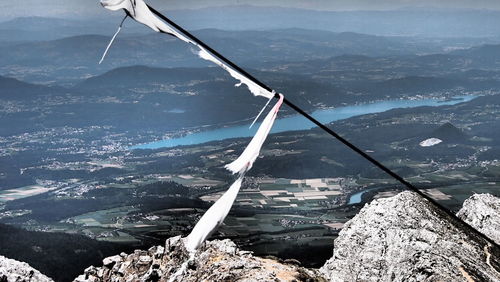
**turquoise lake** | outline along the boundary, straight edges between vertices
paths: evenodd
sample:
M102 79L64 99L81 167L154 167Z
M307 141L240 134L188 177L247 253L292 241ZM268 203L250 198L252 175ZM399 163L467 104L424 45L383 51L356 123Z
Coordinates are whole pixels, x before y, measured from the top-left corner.
M423 106L436 106L451 105L472 100L476 96L457 96L450 100L429 99L415 100L393 100L378 102L314 111L311 115L322 123L328 123L361 115L384 112L392 109L403 108L411 108ZM208 142L240 137L250 137L254 135L257 130L260 123L255 124L252 129L249 129L249 124L221 128L194 133L182 137L163 140L134 146L130 149L150 149L167 148L185 145L194 145ZM316 126L305 118L299 115L294 115L288 117L276 120L271 133L275 133L310 129Z
M362 195L369 190L365 190L354 194L350 196L348 203L348 205L354 204L361 203Z

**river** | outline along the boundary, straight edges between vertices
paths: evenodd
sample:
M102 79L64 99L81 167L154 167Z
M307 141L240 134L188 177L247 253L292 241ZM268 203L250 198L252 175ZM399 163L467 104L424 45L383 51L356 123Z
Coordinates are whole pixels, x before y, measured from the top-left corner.
M451 105L472 100L477 96L458 96L448 100L431 99L411 100L392 100L362 104L314 111L311 115L323 123L328 123L361 115L384 112L392 109L403 108L413 108L423 106L436 106ZM260 124L256 124L252 129L248 129L250 124L233 126L204 131L191 134L182 137L163 140L134 146L130 149L150 149L167 148L185 145L194 145L208 142L240 137L249 137L254 135L257 129ZM271 133L276 133L288 131L304 130L313 128L315 125L305 118L299 115L294 115L276 120Z

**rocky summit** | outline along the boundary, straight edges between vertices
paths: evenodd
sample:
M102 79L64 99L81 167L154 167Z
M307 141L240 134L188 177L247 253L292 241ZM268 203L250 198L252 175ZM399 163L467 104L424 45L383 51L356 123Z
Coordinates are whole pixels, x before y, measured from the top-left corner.
M453 223L439 210L434 207L426 200L411 192L403 192L393 197L376 200L364 207L359 214L346 224L335 241L334 246L333 256L320 270L328 280L333 281L500 281L500 254L499 250L480 237L472 235L469 231L459 224ZM467 208L471 214L481 214L483 211L473 212L471 208ZM497 220L500 211L496 210Z
M123 254L107 258L103 262L103 267L89 267L84 274L78 277L75 281L82 282L113 281L240 281L324 281L316 270L311 270L300 267L296 261L285 261L281 262L271 258L265 258L255 257L249 252L239 250L231 240L219 240L209 241L191 257L184 246L183 240L180 236L168 239L165 246L152 247L147 251L136 251L132 254Z

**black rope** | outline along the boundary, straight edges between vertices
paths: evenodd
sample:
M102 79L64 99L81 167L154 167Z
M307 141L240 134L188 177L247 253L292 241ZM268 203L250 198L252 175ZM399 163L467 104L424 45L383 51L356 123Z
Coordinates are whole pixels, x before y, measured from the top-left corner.
M468 229L475 233L492 245L500 248L498 244L488 237L458 217L452 212L424 193L400 176L353 144L320 122L300 108L285 98L284 103L301 115L308 119L320 128L338 140L351 149L398 181L410 190L416 193L449 216L457 222L460 223ZM149 9L157 16L178 30L195 42L230 66L232 68L245 76L261 87L270 92L274 91L266 85L210 47L186 30L148 5ZM279 94L275 93L275 98L279 98Z

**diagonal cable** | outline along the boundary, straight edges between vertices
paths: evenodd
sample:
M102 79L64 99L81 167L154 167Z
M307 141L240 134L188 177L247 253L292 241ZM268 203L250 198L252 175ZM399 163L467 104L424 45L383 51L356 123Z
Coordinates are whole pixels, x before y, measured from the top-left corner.
M283 102L298 113L313 123L327 133L332 136L367 160L412 191L416 193L446 214L456 223L460 224L471 232L487 241L490 245L494 246L498 249L500 249L499 245L491 239L455 215L455 214L421 191L402 177L375 159L328 127L320 122L303 110L285 98ZM147 7L157 16L182 33L190 39L200 45L232 68L240 73L261 87L270 92L276 93L274 97L279 99L280 97L278 93L273 91L270 87L263 83L240 67L225 57L183 28L147 4Z

